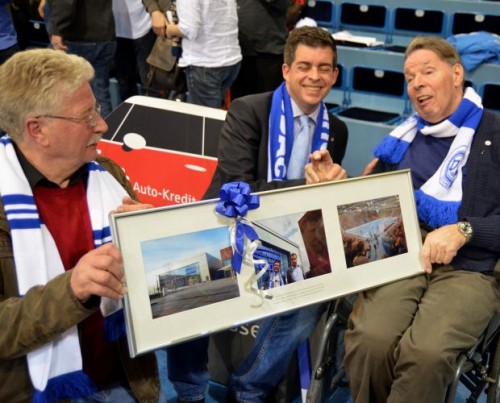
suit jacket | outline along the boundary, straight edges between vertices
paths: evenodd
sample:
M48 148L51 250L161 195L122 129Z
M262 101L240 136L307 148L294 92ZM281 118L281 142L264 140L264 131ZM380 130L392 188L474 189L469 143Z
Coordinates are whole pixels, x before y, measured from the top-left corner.
M301 185L305 184L304 179L298 179L267 182L268 168L268 154L269 120L273 92L251 95L234 100L226 116L219 140L218 149L218 165L212 181L206 193L204 198L217 198L221 186L226 183L236 181L242 181L248 183L253 191L262 191ZM345 153L348 137L347 125L330 113L330 135L327 148L334 162L341 163Z

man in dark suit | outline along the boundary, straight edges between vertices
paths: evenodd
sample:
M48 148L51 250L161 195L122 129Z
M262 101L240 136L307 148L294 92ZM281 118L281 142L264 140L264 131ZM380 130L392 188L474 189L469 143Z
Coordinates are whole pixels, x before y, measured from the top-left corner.
M302 185L319 181L344 179L347 172L339 165L344 157L348 137L346 125L327 111L323 102L338 76L335 41L329 33L319 28L305 27L293 30L286 43L283 70L284 83L273 92L246 96L233 101L226 117L219 142L217 170L205 198L216 198L223 183L235 181L243 181L249 184L254 192ZM263 320L250 353L232 375L228 400L242 402L262 402L272 389L285 374L296 347L307 338L316 325L324 309L324 303L276 316ZM193 385L190 402L202 396L200 388L203 379L209 380L205 366L207 359L199 347L204 344L208 345L207 337L169 348L169 376L174 385ZM171 372L172 366L184 370Z
M284 83L273 92L251 95L234 100L229 110L219 139L218 166L213 180L205 197L216 197L223 183L235 181L248 182L254 192L296 186L319 181L344 179L347 172L339 165L344 157L348 136L346 125L326 110L323 101L338 77L336 45L330 34L319 28L305 27L291 31L285 49L283 71ZM228 400L243 402L263 402L266 396L285 374L292 356L298 344L306 339L317 324L324 309L324 304L319 304L269 318L262 321L256 339L248 356L232 374ZM311 155L313 164L321 164L326 174L322 178L308 176L305 170ZM304 144L300 138L304 118L308 127L307 140Z
M233 181L243 181L248 183L254 191L262 191L306 184L304 176L291 179L287 174L275 176L270 172L273 158L269 159L270 133L273 129L273 120L284 118L288 128L293 133L283 133L276 135L279 143L291 139L291 144L287 144L284 160L289 162L295 132L293 126L299 127L299 115L305 114L314 122L309 136L314 136L315 130L328 125L328 140L321 143L321 147L327 149L334 163L340 164L344 156L348 137L346 125L336 117L326 111L322 102L334 84L338 76L336 47L333 39L329 34L318 28L304 27L293 31L285 49L285 63L283 67L284 83L274 92L251 95L234 100L229 108L219 141L217 170L204 198L217 198L221 185ZM341 179L346 176L341 166L337 165L332 168L332 179ZM287 102L280 103L280 93L288 93L291 105L291 115L286 114ZM281 115L273 107L273 103L279 107L285 105L285 113ZM312 146L307 152L319 150L314 148L314 139L311 139ZM327 116L328 121L326 124L323 113ZM279 169L279 157L275 166Z

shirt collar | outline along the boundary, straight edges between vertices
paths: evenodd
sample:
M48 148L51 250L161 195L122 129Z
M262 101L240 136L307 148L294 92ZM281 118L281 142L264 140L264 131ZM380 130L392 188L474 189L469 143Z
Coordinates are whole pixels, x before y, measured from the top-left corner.
M41 186L55 188L60 188L57 184L49 180L30 163L19 149L14 142L14 147L18 160L25 175L32 190L37 186ZM69 185L72 185L83 179L85 186L88 176L88 172L87 165L85 164L73 173L70 177Z
M294 119L304 114L292 98L290 98L291 102L293 115ZM318 107L310 114L306 116L308 116L313 120L315 125L316 125L319 112L320 109L318 104Z

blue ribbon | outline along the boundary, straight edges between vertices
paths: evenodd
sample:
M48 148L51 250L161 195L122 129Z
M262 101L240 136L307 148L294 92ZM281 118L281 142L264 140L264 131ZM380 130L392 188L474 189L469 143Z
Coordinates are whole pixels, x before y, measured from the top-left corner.
M258 209L260 202L260 197L257 195L252 195L251 190L249 185L243 182L232 182L223 185L219 193L220 199L215 208L216 212L227 217L235 219L236 228L235 233L235 241L233 247L232 267L238 273L240 273L243 260L245 235L252 242L259 239L255 229L244 218L248 210Z

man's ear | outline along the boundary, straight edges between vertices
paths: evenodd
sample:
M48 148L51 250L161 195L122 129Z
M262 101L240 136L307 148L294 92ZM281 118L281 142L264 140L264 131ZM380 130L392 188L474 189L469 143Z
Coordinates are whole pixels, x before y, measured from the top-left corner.
M291 67L287 64L285 62L282 66L282 74L285 81L287 81L287 78Z
M46 134L44 129L43 131L43 123L40 122L40 119L34 117L30 117L25 119L24 126L25 132L28 137L33 141L40 144L46 144L48 140Z
M453 65L453 74L455 86L461 86L463 85L464 77L464 70L463 66L459 63L457 63Z

